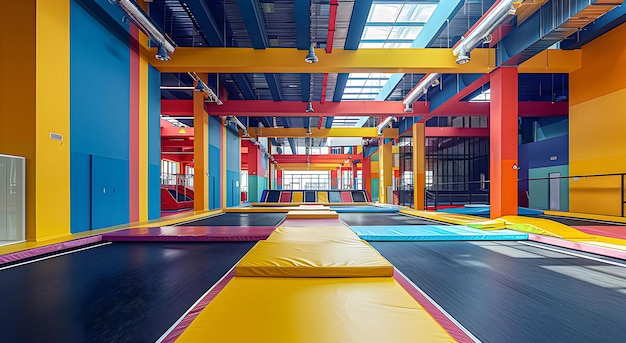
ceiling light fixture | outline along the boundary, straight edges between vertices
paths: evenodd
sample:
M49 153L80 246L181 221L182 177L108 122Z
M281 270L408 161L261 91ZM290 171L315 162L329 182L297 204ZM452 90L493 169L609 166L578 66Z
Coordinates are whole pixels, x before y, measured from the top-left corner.
M315 53L314 46L314 44L312 43L309 48L307 56L305 58L305 62L310 63L317 63L319 60Z

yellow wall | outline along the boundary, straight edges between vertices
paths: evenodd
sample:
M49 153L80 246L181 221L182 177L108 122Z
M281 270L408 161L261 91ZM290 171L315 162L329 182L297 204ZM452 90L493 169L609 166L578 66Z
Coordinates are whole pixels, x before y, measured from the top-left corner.
M51 1L6 1L0 13L0 44L3 48L0 58L0 153L26 156L26 240L39 241L68 235L70 231L69 114L69 0ZM63 134L63 142L49 139L51 132Z
M626 48L623 43L626 39L626 23L582 47L582 68L570 74L570 129L569 142L570 154L569 159L571 176L582 175L616 173L626 172L626 135L623 130L626 126L626 116L624 110L626 103ZM570 180L570 212L578 212L612 215L621 215L621 181L619 177L596 177Z

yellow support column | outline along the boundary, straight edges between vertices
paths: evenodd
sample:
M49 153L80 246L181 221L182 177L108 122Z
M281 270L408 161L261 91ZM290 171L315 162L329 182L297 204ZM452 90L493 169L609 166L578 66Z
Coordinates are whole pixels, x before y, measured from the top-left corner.
M391 140L389 143L379 145L379 203L388 203L387 199L388 195L387 188L392 186L393 172L392 168L393 162L392 144ZM385 142L384 141L384 137L380 137L381 143Z
M194 210L199 211L208 210L209 206L208 195L208 173L209 169L208 164L208 116L204 108L205 92L193 92L194 116ZM206 82L206 75L200 75L204 82Z
M70 104L69 100L70 84L70 4L70 0L47 1L23 0L3 2L0 14L0 43L5 49L0 55L0 154L26 156L26 239L30 241L40 241L70 234Z
M423 210L425 209L425 201L424 197L425 183L425 123L415 123L412 128L413 138L413 148L412 152L413 162L413 187L414 193L413 197L414 209Z

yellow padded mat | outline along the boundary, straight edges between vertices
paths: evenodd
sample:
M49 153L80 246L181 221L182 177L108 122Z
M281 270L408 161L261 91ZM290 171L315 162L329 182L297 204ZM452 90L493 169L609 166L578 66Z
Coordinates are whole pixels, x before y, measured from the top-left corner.
M454 342L453 338L392 278L354 278L350 279L334 278L307 279L287 278L245 278L235 277L199 315L183 333L176 342L199 342L312 343L341 342L347 343L414 342Z
M294 203L299 203L303 202L303 192L293 192L293 196L292 201Z
M345 242L349 243L362 241L352 230L345 226L312 226L310 227L279 227L273 231L267 239L267 241L294 242L329 242L334 243Z
M321 203L328 203L328 192L320 192L322 191L318 192L318 202Z
M287 213L286 218L289 219L306 219L327 218L339 218L337 212L328 210L292 210Z
M259 241L242 259L235 267L235 276L266 277L382 277L393 275L393 266L376 250L364 242L348 242L334 243L274 241Z
M517 216L504 216L500 218L506 222L506 228L524 232L534 233L544 235L569 239L578 239L591 238L593 236L558 222L546 219Z
M428 211L410 209L406 208L399 211L401 213L424 218L431 219L443 222L460 225L464 225L479 229L489 230L500 229L505 229L505 222L500 219L488 219L481 217L462 214Z

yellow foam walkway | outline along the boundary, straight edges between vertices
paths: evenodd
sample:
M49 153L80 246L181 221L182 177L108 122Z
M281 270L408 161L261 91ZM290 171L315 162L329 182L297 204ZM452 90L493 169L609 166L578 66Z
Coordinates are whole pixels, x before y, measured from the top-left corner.
M308 278L323 277L384 277L393 275L393 266L376 250L363 241L334 243L328 242L300 242L278 241L259 241L242 259L235 267L235 276L264 277L304 277Z
M286 214L286 219L314 219L339 218L337 212L328 210L291 210Z
M447 223L459 225L465 225L473 228L489 230L492 229L504 229L505 225L504 221L497 219L488 219L481 217L462 214L417 210L405 208L398 212L410 215L434 220Z
M331 226L309 227L283 227L281 226L274 230L266 240L267 241L282 242L299 242L320 243L324 242L335 243L339 243L343 242L350 243L360 242L362 240L353 231L345 226Z
M235 277L199 315L176 342L230 342L281 343L327 343L331 342L364 343L454 342L453 338L392 278L330 278L308 279L280 278L247 278Z
M499 219L504 220L506 228L524 232L532 233L568 239L587 239L595 237L561 223L546 219L521 216L504 216Z

